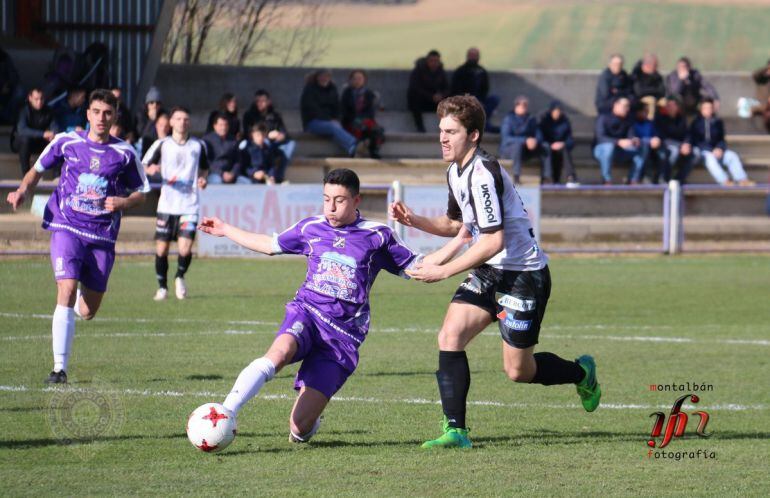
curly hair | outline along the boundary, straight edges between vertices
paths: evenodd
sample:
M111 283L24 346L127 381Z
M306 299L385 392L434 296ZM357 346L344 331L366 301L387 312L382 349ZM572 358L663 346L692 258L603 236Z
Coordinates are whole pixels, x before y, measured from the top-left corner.
M481 141L485 125L486 116L483 106L476 97L466 94L446 98L438 104L437 115L441 118L452 116L464 126L468 134L472 133L475 130L479 132L478 145Z

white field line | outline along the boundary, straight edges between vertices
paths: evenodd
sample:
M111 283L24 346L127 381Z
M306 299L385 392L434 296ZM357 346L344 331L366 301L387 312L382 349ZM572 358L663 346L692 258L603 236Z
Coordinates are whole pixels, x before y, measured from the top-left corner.
M168 390L155 391L151 390L125 389L93 389L70 387L55 387L33 388L21 385L0 385L0 392L28 393L73 392L114 394L124 396L157 397L201 397L209 399L221 399L226 396L222 393L217 393L209 391L200 391L188 392ZM385 399L370 397L352 397L341 396L332 398L337 402L379 404L440 405L440 401L421 398L407 398ZM496 401L470 400L467 405L507 408L579 409L581 405L570 403L559 404L537 403L509 403ZM763 411L769 408L765 405L745 405L731 403L706 406L684 404L683 408L689 410L693 409L721 411ZM601 403L600 408L615 410L651 410L670 409L671 405L628 404L622 403ZM294 400L296 396L284 394L278 395L261 395L258 399L269 400Z

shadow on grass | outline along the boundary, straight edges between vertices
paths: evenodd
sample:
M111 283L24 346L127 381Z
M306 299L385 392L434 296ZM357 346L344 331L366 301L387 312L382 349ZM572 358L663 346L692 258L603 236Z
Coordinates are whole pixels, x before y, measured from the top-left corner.
M158 440L175 440L173 439L187 440L186 433L175 433L164 435L135 435L95 436L97 437L66 440L67 439L46 438L15 440L5 441L0 439L0 450L5 449L9 449L14 450L38 448L52 446L66 446L72 444L87 444L99 442L143 441ZM242 432L237 435L244 438L256 437L270 437L276 435L273 433Z
M223 375L213 374L193 374L195 375L190 375L185 377L186 380L219 380L223 379Z

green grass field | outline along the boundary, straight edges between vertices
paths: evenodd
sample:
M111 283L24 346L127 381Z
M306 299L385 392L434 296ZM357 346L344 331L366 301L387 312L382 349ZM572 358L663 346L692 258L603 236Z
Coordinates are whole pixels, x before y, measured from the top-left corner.
M415 59L434 47L442 52L446 66L452 69L464 61L466 48L477 45L482 51L482 62L488 69L503 70L530 68L566 69L598 69L604 67L607 55L614 52L626 53L629 70L644 51L655 51L661 58L661 70L667 73L680 55L690 55L696 67L705 70L752 70L766 63L770 42L770 31L767 27L769 5L762 2L744 3L703 1L665 2L651 0L606 2L582 2L571 0L555 0L544 2L482 0L483 8L475 9L461 2L449 0L414 12L408 7L381 7L367 15L365 10L351 10L343 4L332 11L326 32L330 43L329 49L316 65L334 67L411 68ZM221 47L227 47L228 29L213 31L207 62L217 62L221 56ZM279 65L281 57L260 55L247 62L254 65ZM385 21L377 17L379 12L399 12L404 11L403 17L394 14Z
M770 453L770 318L767 305L770 258L762 256L684 257L668 258L553 258L554 289L538 348L572 358L588 351L597 357L604 405L590 415L581 410L573 386L515 385L501 371L500 339L491 327L468 348L473 378L470 394L469 421L474 450L424 452L418 443L438 435L441 413L435 383L436 333L448 300L460 278L430 286L382 275L373 289L373 331L363 348L360 368L327 409L322 429L309 445L299 446L287 442L287 420L292 401L293 366L283 371L240 413L238 437L224 453L213 455L196 451L183 432L188 412L206 401L221 401L240 370L268 346L285 304L305 275L303 260L196 260L188 277L189 300L153 303L154 274L150 259L118 258L107 297L96 321L78 323L68 388L47 391L42 382L50 369L50 319L55 295L48 259L3 259L0 268L0 496L153 495L458 496L462 495L625 496L769 496L766 456ZM649 459L646 443L652 426L651 411L668 412L678 393L649 391L649 384L712 383L697 406L711 415L708 440L695 435L693 414L685 438L673 441L664 452L714 452L715 459ZM89 442L63 445L51 417L87 428L101 424L93 403L110 398L108 421L123 419ZM53 412L50 405L64 398L84 400Z

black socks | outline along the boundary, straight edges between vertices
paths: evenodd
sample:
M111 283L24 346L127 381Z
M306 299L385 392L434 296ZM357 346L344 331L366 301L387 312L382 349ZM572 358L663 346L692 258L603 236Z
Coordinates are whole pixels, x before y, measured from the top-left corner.
M161 256L155 255L155 263L156 277L158 281L160 288L167 288L168 256Z
M189 268L192 258L192 252L186 256L178 255L178 267L176 275L176 278L183 278L185 274Z
M534 354L537 369L534 378L529 382L532 383L545 385L570 384L576 384L583 380L585 376L585 371L577 362L566 360L550 352L543 352Z
M439 368L436 373L443 411L447 418L449 426L457 428L465 428L466 400L470 385L470 371L465 351L439 351Z

